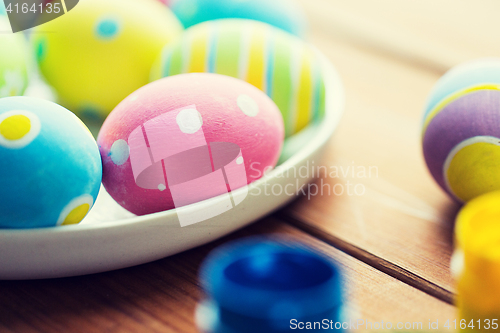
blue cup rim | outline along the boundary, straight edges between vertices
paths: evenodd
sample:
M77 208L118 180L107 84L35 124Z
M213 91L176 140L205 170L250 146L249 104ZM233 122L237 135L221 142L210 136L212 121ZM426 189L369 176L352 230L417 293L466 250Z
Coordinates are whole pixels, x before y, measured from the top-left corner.
M251 237L246 239L233 242L224 245L211 252L201 267L200 274L202 284L209 297L222 308L251 317L262 318L267 318L274 313L274 319L293 319L288 316L303 317L320 314L342 305L342 281L340 268L329 258L304 244L296 242L289 242L283 243L260 237ZM284 254L308 256L317 260L323 265L331 270L331 275L324 280L313 286L300 287L295 289L274 290L265 288L258 288L237 283L227 276L226 269L232 264L242 259L251 258L259 253L272 254ZM290 308L276 314L276 308Z

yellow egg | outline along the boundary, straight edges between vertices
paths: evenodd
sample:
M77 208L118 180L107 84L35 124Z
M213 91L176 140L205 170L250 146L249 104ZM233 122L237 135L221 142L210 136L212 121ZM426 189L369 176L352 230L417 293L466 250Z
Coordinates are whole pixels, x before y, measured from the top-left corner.
M58 93L61 104L79 115L103 118L123 99L135 90L148 83L149 75L152 65L162 48L182 31L180 23L168 8L154 0L86 0L80 2L75 8L63 16L37 27L32 35L32 42L42 74Z

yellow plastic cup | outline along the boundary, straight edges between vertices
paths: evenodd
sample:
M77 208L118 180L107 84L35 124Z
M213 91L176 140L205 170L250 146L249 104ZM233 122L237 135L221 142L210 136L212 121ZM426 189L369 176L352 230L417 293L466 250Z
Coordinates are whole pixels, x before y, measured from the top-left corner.
M457 288L458 292L457 304L459 309L460 327L461 331L470 332L488 332L500 330L500 191L496 191L478 197L469 202L460 212L457 217L455 230L456 240L456 249L452 265L458 280Z

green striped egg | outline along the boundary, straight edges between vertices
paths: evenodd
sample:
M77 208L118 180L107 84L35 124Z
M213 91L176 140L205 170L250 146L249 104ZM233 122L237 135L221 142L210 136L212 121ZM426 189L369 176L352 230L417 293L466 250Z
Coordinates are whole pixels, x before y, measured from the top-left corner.
M183 73L208 72L226 75L245 80L265 92L278 106L284 118L286 137L296 133L312 122L322 120L325 108L325 88L318 53L315 48L295 36L264 23L242 19L221 19L198 24L190 28L176 41L167 45L158 61L152 69L151 80Z

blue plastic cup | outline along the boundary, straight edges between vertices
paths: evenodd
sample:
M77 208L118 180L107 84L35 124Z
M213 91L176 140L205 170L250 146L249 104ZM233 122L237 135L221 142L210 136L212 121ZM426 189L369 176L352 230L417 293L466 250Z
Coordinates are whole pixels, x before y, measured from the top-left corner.
M255 333L296 331L299 327L308 323L316 323L316 329L307 329L308 332L323 332L327 329L335 330L335 323L341 323L342 295L340 270L330 259L299 243L282 244L261 238L251 238L246 240L229 243L213 251L202 265L200 275L203 286L209 298L197 308L197 323L201 330L210 333Z

